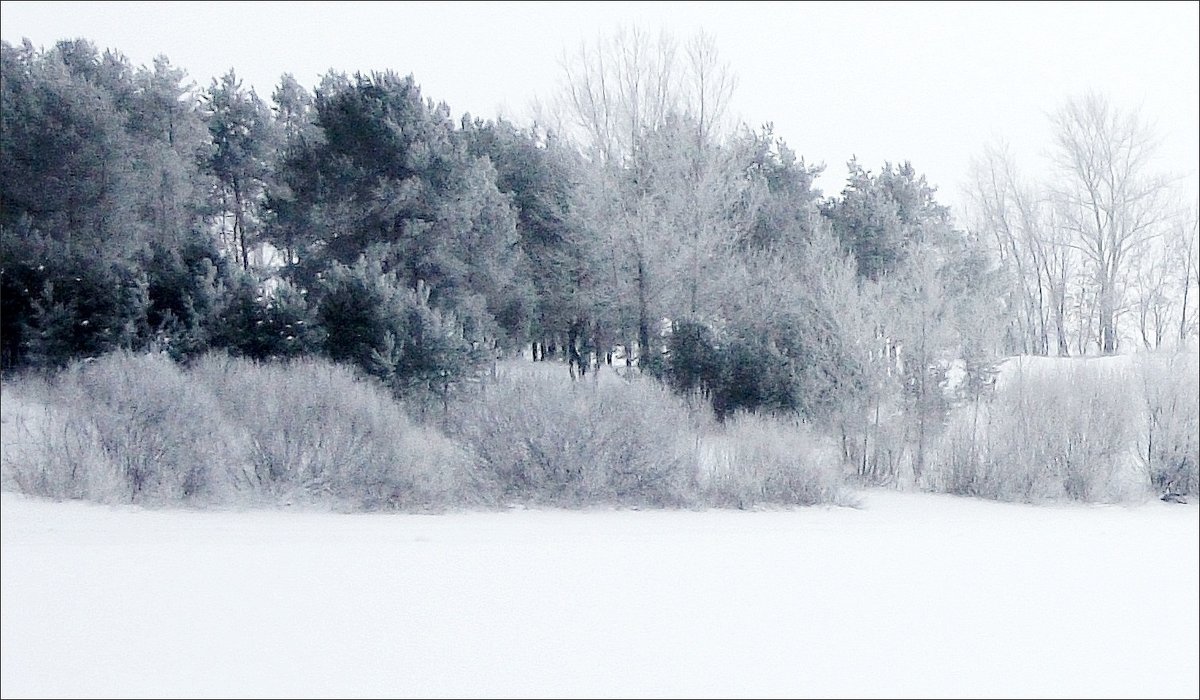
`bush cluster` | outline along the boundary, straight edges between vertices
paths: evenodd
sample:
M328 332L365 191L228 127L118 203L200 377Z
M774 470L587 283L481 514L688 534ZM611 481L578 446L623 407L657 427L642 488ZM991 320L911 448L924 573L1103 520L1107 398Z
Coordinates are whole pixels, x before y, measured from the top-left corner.
M845 487L844 474L838 452L832 444L816 436L808 427L796 420L742 412L725 423L722 431L705 442L701 452L702 462L701 484L708 501L717 505L742 508L761 503L811 505L826 503L849 505L854 503Z
M1126 371L1090 366L1082 360L1066 372L1039 374L1016 373L984 399L955 410L935 454L924 486L938 491L1010 501L1076 500L1089 502L1124 500L1148 493L1197 495L1197 383L1194 368L1180 369L1188 357L1146 357Z
M561 377L535 376L507 377L487 385L478 396L465 399L455 409L450 433L477 457L491 489L501 501L569 506L609 503L633 506L679 506L698 503L696 447L706 414L693 411L686 402L652 380L637 377L627 382L564 382Z
M169 503L228 503L266 499L273 502L318 501L353 508L427 508L467 502L471 472L466 454L438 432L412 423L386 389L347 368L322 360L304 359L281 365L217 355L207 355L186 371L162 354L135 354L123 351L72 366L52 378L5 383L4 482L24 492L59 498L81 498L106 502Z
M4 487L42 496L114 502L214 504L308 502L357 509L397 508L410 510L503 505L668 507L802 505L840 500L842 477L822 444L797 423L746 416L719 426L707 405L694 405L650 377L572 381L563 376L505 376L478 385L475 394L459 393L445 419L446 431L414 422L384 384L352 367L310 358L271 363L211 353L184 369L164 354L138 354L122 351L71 366L50 378L31 376L5 382L2 468ZM707 445L726 445L714 463Z

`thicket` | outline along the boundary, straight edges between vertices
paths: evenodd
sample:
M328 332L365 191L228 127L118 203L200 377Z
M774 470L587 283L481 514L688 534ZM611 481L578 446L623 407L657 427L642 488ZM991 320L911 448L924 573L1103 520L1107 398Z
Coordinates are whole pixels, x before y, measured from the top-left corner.
M400 505L504 501L569 504L797 503L833 499L829 454L861 484L914 485L999 498L1113 498L1127 463L1120 440L1133 440L1142 480L1161 492L1196 493L1195 401L1167 379L1175 370L1142 374L1143 409L1129 413L1100 381L989 390L999 349L1019 335L1049 353L1047 302L1058 298L1058 349L1066 351L1066 278L1045 289L1014 286L1012 262L1033 254L1028 270L1095 271L1062 257L1073 245L1017 251L1045 239L1035 206L1019 237L999 218L961 231L925 179L907 162L869 171L853 159L841 191L825 197L814 185L823 167L809 165L771 131L721 123L724 91L701 106L680 84L725 75L710 37L696 36L686 53L636 32L571 58L572 97L595 99L561 131L452 114L423 94L413 75L329 72L311 91L286 74L266 101L230 72L199 88L164 56L145 67L79 39L41 48L0 44L0 371L47 397L43 411L67 455L91 450L119 477L80 474L80 462L46 456L21 474L23 488L61 496L217 499L228 489ZM560 353L573 380L618 350L642 378L617 389L601 384L497 383L488 376L504 356L533 345L536 360ZM309 411L354 417L328 427L345 445L303 443L295 415L273 412L259 425L246 402L259 391ZM201 468L185 430L160 435L177 413L216 420L240 458ZM118 443L144 433L152 451L178 445L179 464L119 454ZM149 366L145 377L121 378L145 351L161 353L178 364ZM291 395L278 388L309 380L348 397ZM405 455L422 453L404 440L428 429L429 473ZM662 56L614 73L617 56ZM376 435L391 421L402 426L395 445ZM1026 211L1004 193L993 213ZM981 232L1002 230L1000 260ZM78 414L71 402L95 408L101 419ZM598 85L622 86L609 94L588 95ZM1104 328L1103 346L1112 350L1114 328ZM273 443L279 425L296 438ZM217 370L214 350L234 358ZM1090 346L1080 321L1078 352Z
M1198 447L1197 386L1194 356L1150 356L1120 369L1093 366L1082 360L1069 360L1057 372L1013 370L995 390L955 410L934 452L932 467L925 476L924 486L938 491L1010 501L1034 502L1061 499L1110 502L1163 494L1196 495Z
M2 471L4 487L47 497L153 504L321 504L340 508L421 510L512 505L667 507L749 507L843 502L842 476L808 431L796 424L745 419L720 427L705 404L692 404L650 378L573 382L563 376L499 377L482 383L450 403L445 430L415 421L380 380L351 367L311 358L267 363L213 352L182 368L163 353L141 354L119 351L92 361L75 363L51 377L29 375L4 382ZM715 439L729 446L716 462L704 457L704 445Z

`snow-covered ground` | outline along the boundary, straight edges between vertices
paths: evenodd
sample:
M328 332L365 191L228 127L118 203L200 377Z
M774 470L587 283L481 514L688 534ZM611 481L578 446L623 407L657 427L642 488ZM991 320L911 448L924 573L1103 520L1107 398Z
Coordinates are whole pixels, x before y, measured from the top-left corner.
M0 692L4 697L51 696L744 696L1196 697L1200 693L1199 508L1155 501L1133 506L1022 506L935 495L867 491L860 507L754 512L704 511L529 510L422 515L162 510L47 502L7 493L2 495L2 640Z

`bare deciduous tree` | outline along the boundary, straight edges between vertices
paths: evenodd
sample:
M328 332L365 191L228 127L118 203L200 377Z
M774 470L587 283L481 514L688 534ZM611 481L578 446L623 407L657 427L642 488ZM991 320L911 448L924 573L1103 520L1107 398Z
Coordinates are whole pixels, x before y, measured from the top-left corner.
M1166 248L1171 259L1178 261L1179 265L1177 269L1180 305L1178 340L1181 344L1198 331L1198 310L1200 303L1194 304L1189 303L1193 292L1200 292L1200 198L1184 216L1178 218L1170 230L1170 236Z
M1005 144L986 147L983 157L972 161L973 178L968 193L977 232L989 239L1017 299L1008 301L1011 331L1006 351L1040 355L1049 354L1050 311L1054 308L1053 290L1054 265L1050 263L1048 249L1051 245L1044 232L1044 213L1035 192L1021 183L1011 156Z
M663 125L669 115L677 110L681 99L678 76L677 43L668 33L662 32L655 41L647 32L635 27L619 29L611 35L599 37L593 46L583 42L574 54L565 56L562 61L564 84L561 108L568 115L563 121L579 131L576 135L584 144L587 155L595 162L620 166L627 165L637 152L646 133Z
M611 244L609 267L626 312L617 314L636 326L639 346L644 353L651 342L651 326L665 310L697 310L705 293L700 281L717 259L730 227L741 185L728 176L742 171L729 165L728 153L721 142L723 121L736 81L720 59L713 38L701 33L687 43L681 55L676 41L666 32L654 37L635 28L622 30L584 45L563 60L564 84L559 104L561 124L565 124L594 171L588 176L604 183L605 198L581 204L590 214L586 225Z
M729 103L737 84L737 80L728 64L720 59L715 39L710 35L702 31L689 40L685 48L687 69L685 78L687 87L686 104L696 125L698 149L702 149L720 135L720 130L725 118Z
M1151 171L1158 141L1135 112L1125 113L1112 106L1104 96L1089 94L1069 100L1053 117L1055 152L1053 161L1060 175L1052 188L1059 222L1071 235L1068 245L1080 251L1088 265L1095 296L1097 330L1102 354L1116 353L1119 343L1117 320L1126 307L1125 293L1130 273L1130 262L1161 229L1167 212L1163 204L1169 180Z

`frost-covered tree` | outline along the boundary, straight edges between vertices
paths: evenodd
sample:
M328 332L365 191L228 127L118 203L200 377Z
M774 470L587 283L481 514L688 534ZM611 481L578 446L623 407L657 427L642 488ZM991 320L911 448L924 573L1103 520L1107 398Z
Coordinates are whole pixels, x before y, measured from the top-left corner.
M1052 185L1059 225L1072 234L1067 244L1079 251L1087 262L1096 303L1096 322L1101 353L1112 354L1119 348L1118 319L1126 309L1134 259L1143 253L1151 239L1159 235L1170 212L1165 200L1169 181L1153 169L1158 143L1153 132L1135 112L1123 112L1100 94L1091 93L1068 100L1053 116L1056 177Z
M209 168L218 181L221 206L222 232L226 232L225 222L231 217L233 226L229 232L233 250L243 270L250 270L249 252L258 235L259 211L268 178L270 155L274 147L270 110L252 89L247 91L233 69L218 79L214 79L205 94L205 106L213 147L209 160Z

